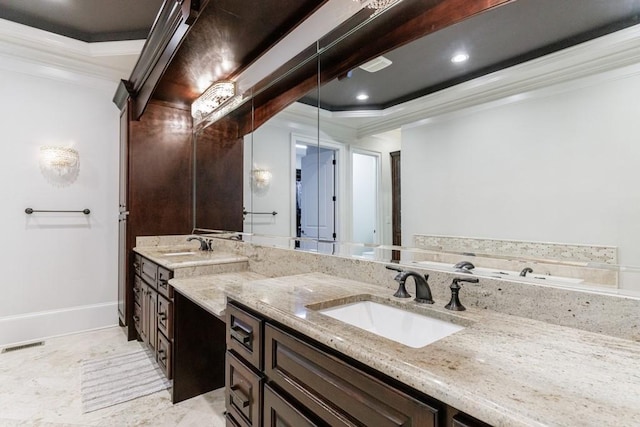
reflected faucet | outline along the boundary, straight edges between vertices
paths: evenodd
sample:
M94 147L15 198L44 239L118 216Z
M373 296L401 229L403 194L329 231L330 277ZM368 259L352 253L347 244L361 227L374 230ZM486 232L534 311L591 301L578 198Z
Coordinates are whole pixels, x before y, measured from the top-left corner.
M424 275L424 277L420 274L414 271L404 270L400 268L392 266L386 266L387 269L399 272L394 278L399 284L399 287L394 296L400 298L410 298L411 296L406 290L405 284L408 277L413 277L414 279L416 290L416 296L414 300L419 303L433 304L434 303L428 281L428 275Z
M454 265L454 268L459 272L467 273L471 274L471 270L475 268L474 264L468 261L462 261Z
M198 240L200 243L200 250L205 251L211 251L213 250L212 245L212 241L209 239L205 239L201 237L197 236L192 236L188 238L187 237L187 242L194 240Z
M533 271L533 269L529 267L525 267L520 273L521 278L522 277L526 277L527 272L528 273L532 273Z

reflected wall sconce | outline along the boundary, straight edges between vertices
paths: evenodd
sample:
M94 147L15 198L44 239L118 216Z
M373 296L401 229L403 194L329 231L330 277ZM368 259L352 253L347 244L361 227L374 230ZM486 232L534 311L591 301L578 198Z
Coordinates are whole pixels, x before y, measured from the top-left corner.
M272 173L268 170L264 169L253 169L251 172L251 185L254 192L265 192L269 188L272 177Z
M54 146L42 146L40 149L40 167L43 174L51 183L63 186L72 183L77 177L79 173L79 153L74 149L68 147Z
M198 122L222 105L227 101L235 96L236 90L236 86L234 82L228 81L220 81L214 83L198 98L191 104L191 113L193 118Z

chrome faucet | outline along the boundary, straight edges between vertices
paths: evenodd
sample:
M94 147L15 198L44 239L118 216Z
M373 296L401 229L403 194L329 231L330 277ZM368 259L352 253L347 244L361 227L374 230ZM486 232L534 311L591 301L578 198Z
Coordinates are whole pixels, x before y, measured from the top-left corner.
M424 277L420 274L414 271L404 270L400 268L392 266L386 266L387 269L399 272L394 278L399 284L398 289L394 295L395 297L404 298L410 298L411 296L406 290L405 284L408 277L413 277L414 279L416 291L416 296L414 300L419 303L433 304L434 303L428 281L428 275L424 275Z
M462 261L454 265L454 267L458 272L469 273L471 274L471 270L475 268L474 264L468 261Z
M194 240L198 240L200 243L200 250L205 251L213 251L212 244L213 243L211 239L205 239L201 237L197 236L192 236L188 238L187 237L187 242Z

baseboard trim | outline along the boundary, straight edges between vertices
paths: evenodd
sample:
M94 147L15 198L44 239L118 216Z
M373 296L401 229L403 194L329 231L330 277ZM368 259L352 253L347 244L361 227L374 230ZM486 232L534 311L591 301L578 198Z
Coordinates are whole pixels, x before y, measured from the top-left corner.
M117 302L110 302L101 304L73 307L57 310L38 312L0 318L0 347L22 344L60 336L115 326L118 324L117 307Z

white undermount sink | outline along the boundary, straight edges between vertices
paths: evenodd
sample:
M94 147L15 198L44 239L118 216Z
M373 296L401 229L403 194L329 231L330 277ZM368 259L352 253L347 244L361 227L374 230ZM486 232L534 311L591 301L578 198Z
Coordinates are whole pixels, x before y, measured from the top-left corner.
M414 348L420 348L450 335L465 328L449 322L371 301L362 301L319 310L320 313L378 335Z

